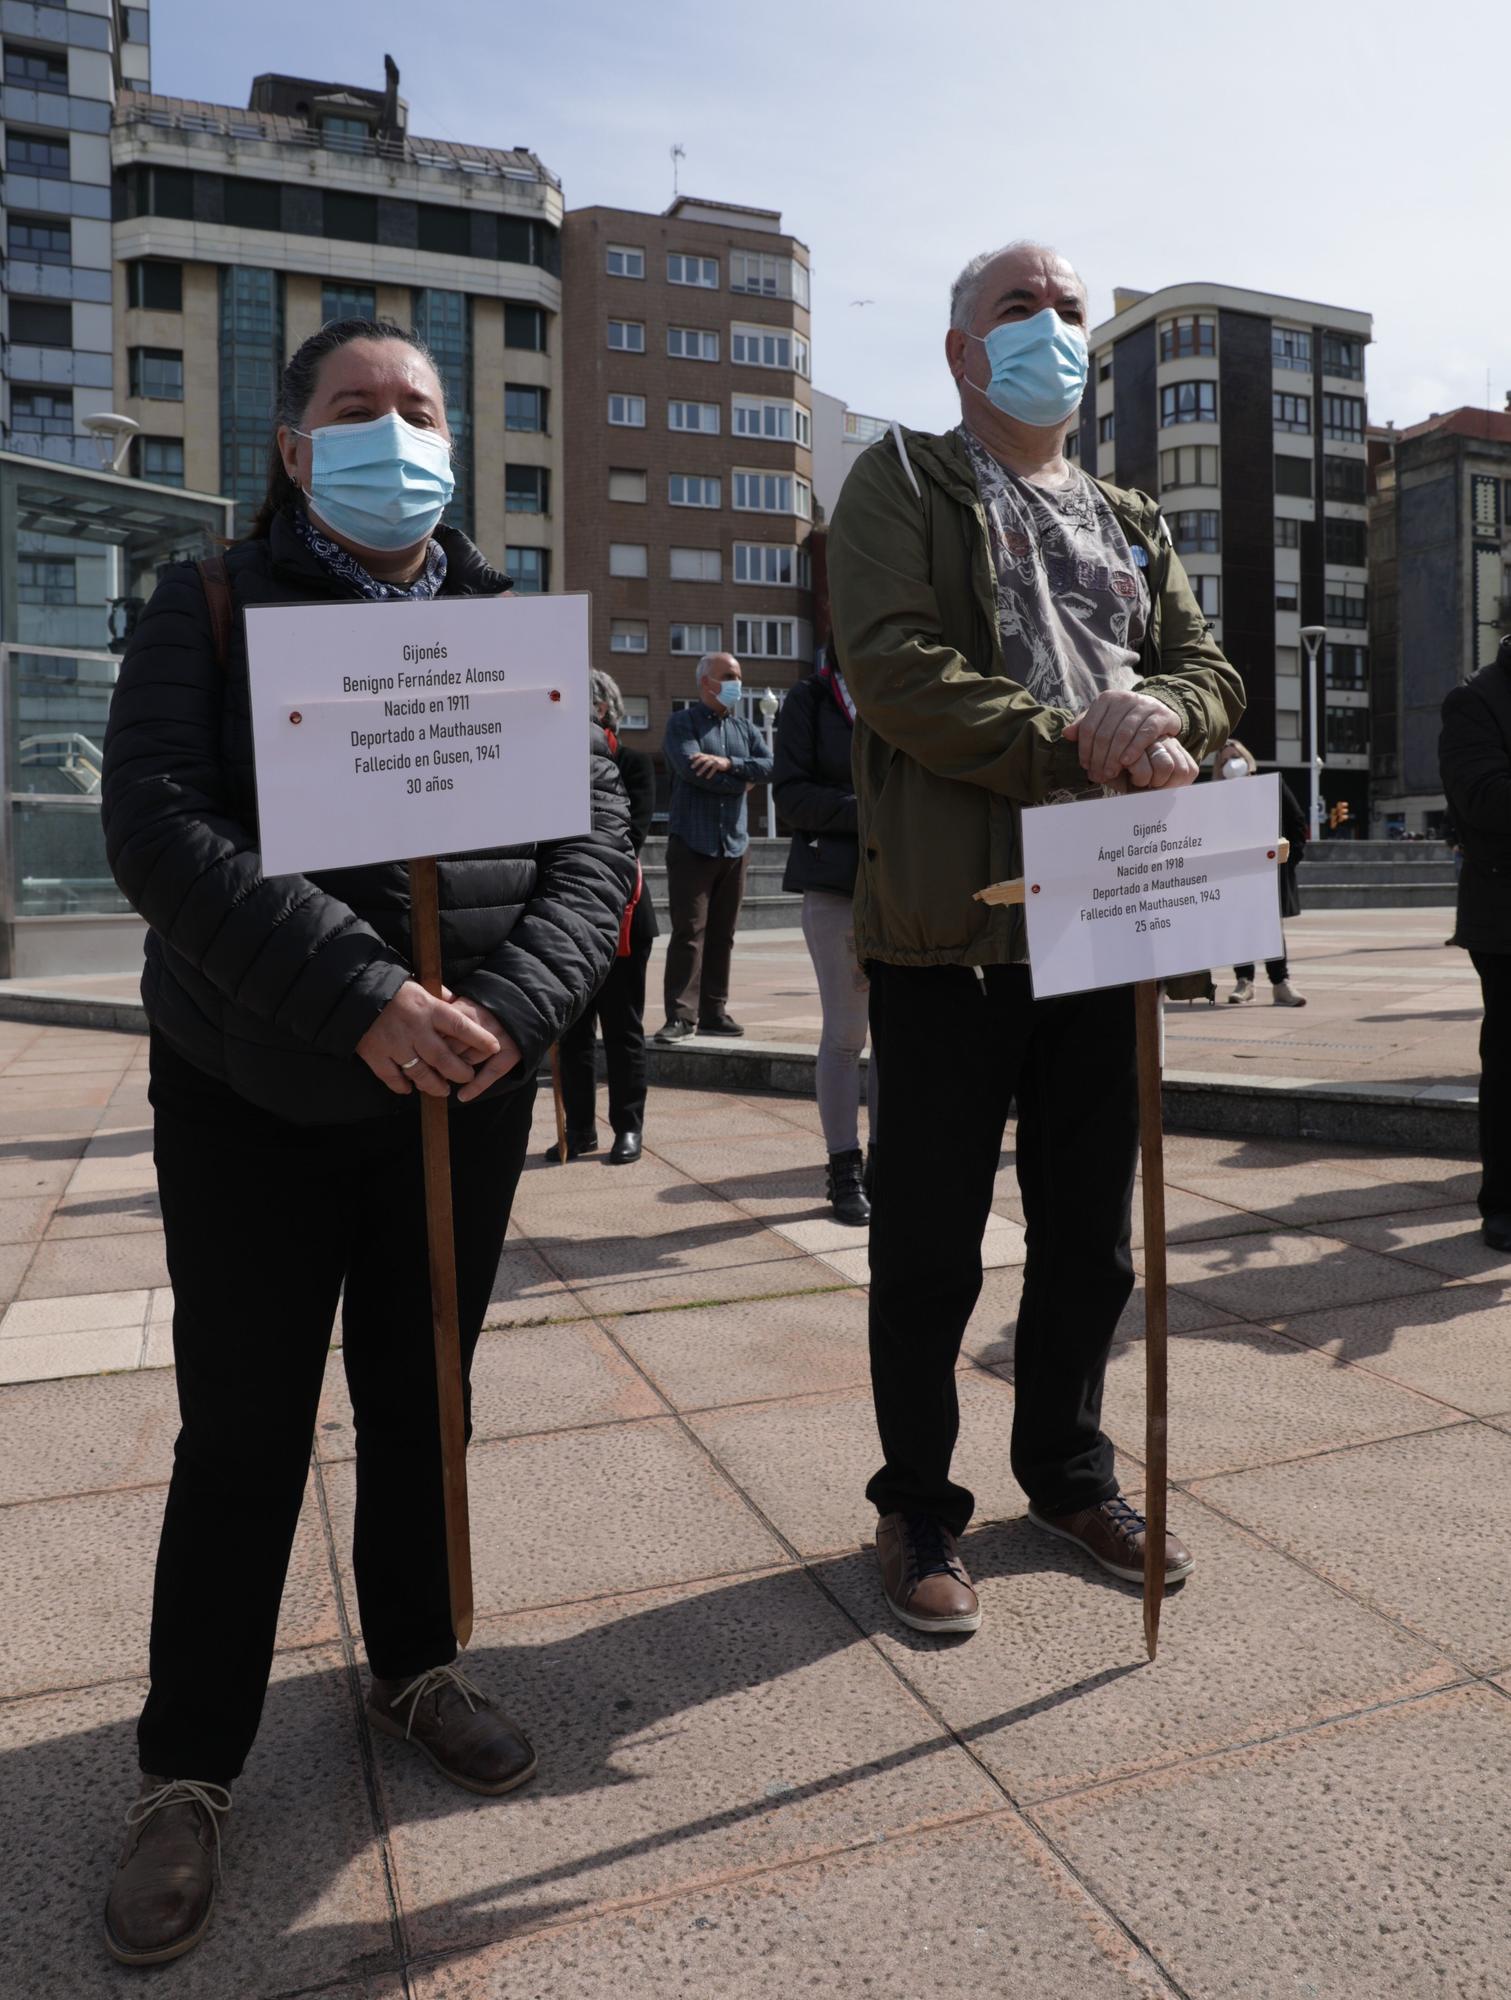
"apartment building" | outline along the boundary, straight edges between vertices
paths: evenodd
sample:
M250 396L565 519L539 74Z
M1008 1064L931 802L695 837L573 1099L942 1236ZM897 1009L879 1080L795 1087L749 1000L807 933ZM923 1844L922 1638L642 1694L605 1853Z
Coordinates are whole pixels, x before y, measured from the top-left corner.
M142 478L223 493L236 500L238 525L246 527L265 489L269 426L279 372L288 354L329 318L382 315L418 329L435 353L447 385L459 485L449 515L522 590L545 590L559 579L562 475L560 185L528 147L507 150L414 136L390 59L383 89L269 73L254 80L246 109L132 91L119 98L110 137L115 213L117 407L141 425L132 469Z
M592 206L567 213L564 230L567 543L566 588L591 593L593 662L612 673L627 696L626 728L649 731L653 748L672 709L695 697L695 662L706 652L729 650L740 656L748 688L784 690L806 669L813 653L809 534L812 512L813 453L808 252L798 239L782 232L780 213L681 196L662 215Z
M1177 548L1223 649L1242 672L1249 695L1242 738L1263 764L1281 769L1304 798L1310 755L1302 626L1325 627L1320 698L1324 799L1347 800L1356 821L1367 816L1369 765L1369 675L1365 352L1373 329L1369 313L1223 285L1190 283L1148 292L1117 290L1113 315L1090 333L1091 369L1074 446L1087 470L1160 497Z

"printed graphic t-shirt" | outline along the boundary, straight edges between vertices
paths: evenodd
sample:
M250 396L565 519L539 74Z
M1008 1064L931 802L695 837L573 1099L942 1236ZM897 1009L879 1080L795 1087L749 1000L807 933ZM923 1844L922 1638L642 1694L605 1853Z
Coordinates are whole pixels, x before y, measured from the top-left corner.
M1145 578L1104 495L1077 466L1063 486L1044 487L1017 477L998 462L964 424L958 431L972 462L987 519L996 579L997 612L1005 672L1046 705L1081 712L1099 693L1132 689L1138 677L1139 651L1147 626L1150 599Z

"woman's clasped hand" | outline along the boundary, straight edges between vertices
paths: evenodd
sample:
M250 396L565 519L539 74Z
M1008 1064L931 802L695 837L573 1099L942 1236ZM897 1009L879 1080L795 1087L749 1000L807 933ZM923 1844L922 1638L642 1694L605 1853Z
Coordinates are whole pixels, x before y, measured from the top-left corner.
M380 1081L397 1095L408 1095L413 1088L426 1095L447 1097L455 1086L459 1102L473 1102L521 1061L521 1051L494 1015L473 1000L459 999L444 986L440 998L412 979L399 989L358 1043L356 1052Z

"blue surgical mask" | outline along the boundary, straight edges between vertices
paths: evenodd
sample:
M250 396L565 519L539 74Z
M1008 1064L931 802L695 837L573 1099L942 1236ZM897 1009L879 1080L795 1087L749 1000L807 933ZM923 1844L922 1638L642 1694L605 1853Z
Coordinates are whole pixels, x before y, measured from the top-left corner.
M733 710L739 706L742 694L742 682L734 680L726 680L719 684L718 699L726 709Z
M1083 332L1064 321L1054 309L1048 308L1025 321L999 324L984 337L968 335L985 346L993 374L986 390L968 385L1014 419L1039 428L1054 428L1073 414L1080 403L1088 375L1089 355Z
M332 532L361 546L382 551L401 551L428 539L455 491L449 444L436 432L416 428L393 412L366 422L332 425L296 434L312 440L312 473L307 497L313 514Z

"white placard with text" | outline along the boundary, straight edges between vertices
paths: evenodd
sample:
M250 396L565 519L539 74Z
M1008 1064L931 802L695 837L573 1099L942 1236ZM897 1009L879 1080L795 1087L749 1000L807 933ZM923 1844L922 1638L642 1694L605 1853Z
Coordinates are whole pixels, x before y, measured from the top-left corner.
M1025 904L1034 993L1039 998L1277 957L1282 950L1278 895L1279 780L1274 774L1025 810L1022 815Z
M585 595L498 597L248 608L246 626L262 859L265 874L300 873L570 837L589 829L589 600Z

